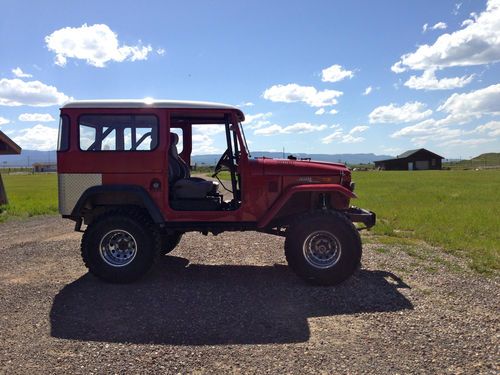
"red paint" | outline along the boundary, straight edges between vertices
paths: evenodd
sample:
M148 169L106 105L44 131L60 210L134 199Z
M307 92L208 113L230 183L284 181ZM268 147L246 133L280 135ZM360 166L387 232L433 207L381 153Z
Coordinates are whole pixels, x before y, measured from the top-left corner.
M103 184L129 184L141 186L149 193L168 221L186 222L191 221L257 222L259 227L265 227L279 210L297 192L320 192L341 194L345 199L340 203L343 207L332 207L343 209L355 195L348 189L351 178L350 171L342 164L327 163L310 161L295 161L264 158L250 159L242 146L242 135L236 129L242 153L238 170L242 179L242 202L239 209L232 211L175 211L170 208L168 202L168 152L170 125L169 120L172 113L205 116L217 114L230 114L234 125L242 115L238 109L194 109L152 108L109 109L97 108L62 108L61 113L70 116L70 147L68 151L58 153L58 173L101 173ZM78 117L84 114L151 114L157 116L159 123L159 138L158 147L152 151L98 151L84 152L78 148ZM184 131L182 158L189 164L191 155L191 124L178 124ZM161 182L161 189L153 191L150 183L155 179Z

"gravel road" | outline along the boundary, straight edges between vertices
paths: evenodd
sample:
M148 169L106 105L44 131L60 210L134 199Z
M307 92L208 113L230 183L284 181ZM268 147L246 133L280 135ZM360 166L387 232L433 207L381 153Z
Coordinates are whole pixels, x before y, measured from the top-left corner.
M362 269L352 278L339 287L317 287L306 285L287 268L283 253L283 239L256 233L229 233L216 236L188 233L170 256L163 257L145 279L130 285L106 284L87 274L79 255L80 234L73 232L71 223L55 217L41 217L25 221L0 224L0 373L10 374L23 373L219 373L224 372L267 373L383 374L388 373L496 373L500 372L498 278L486 279L464 270L462 260L444 256L445 261L432 264L416 256L411 256L394 245L379 245L372 240L365 246Z

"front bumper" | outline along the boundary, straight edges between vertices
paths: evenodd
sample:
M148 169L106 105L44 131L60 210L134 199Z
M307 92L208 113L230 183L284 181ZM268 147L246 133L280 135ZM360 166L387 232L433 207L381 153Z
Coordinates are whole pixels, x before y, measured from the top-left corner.
M364 224L366 228L370 228L374 226L376 222L376 214L371 211L353 206L344 212L350 219L353 222L360 222Z

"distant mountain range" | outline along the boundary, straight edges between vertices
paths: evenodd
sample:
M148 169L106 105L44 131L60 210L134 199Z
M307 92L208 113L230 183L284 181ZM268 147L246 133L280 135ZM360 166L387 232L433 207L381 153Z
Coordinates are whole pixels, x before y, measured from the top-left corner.
M371 153L347 154L318 154L296 153L291 154L299 159L304 158L309 158L312 160L330 162L337 162L351 164L365 164L372 163L379 160L389 159L393 156L385 155L378 155ZM214 165L220 156L221 155L194 155L192 158L192 163L201 164ZM283 158L283 152L267 152L257 151L255 152L251 152L251 156L254 157ZM289 153L285 153L284 158L288 157Z
M35 163L52 163L56 162L56 151L47 151L23 150L20 155L0 155L0 168L5 167L24 167L31 166ZM386 155L376 155L372 153L352 154L317 154L295 153L293 155L298 158L310 158L313 160L331 162L338 162L350 164L364 164L373 163L374 161L388 159L393 157ZM208 155L192 155L192 163L210 165L214 165L219 158L221 154L212 154ZM252 152L252 157L256 157L283 158L282 152L258 152ZM286 153L285 158L290 154Z
M0 168L9 167L26 167L31 166L35 163L52 163L56 162L56 151L48 151L26 150L22 150L21 155L0 155Z

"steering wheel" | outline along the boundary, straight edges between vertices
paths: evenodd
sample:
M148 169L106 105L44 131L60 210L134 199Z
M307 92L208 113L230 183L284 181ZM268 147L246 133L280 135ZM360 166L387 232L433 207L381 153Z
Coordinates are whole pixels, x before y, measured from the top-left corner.
M214 174L213 172L212 177L214 177L220 172L224 170L231 170L231 162L229 153L229 149L226 149L225 151L220 158L216 165L214 169Z

